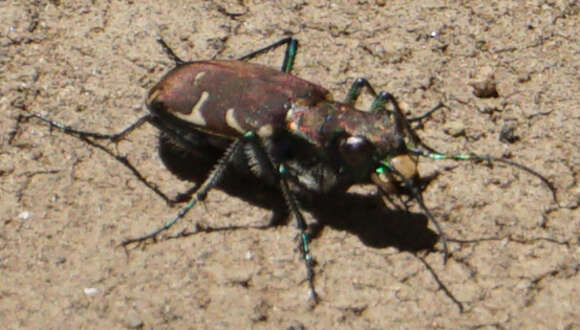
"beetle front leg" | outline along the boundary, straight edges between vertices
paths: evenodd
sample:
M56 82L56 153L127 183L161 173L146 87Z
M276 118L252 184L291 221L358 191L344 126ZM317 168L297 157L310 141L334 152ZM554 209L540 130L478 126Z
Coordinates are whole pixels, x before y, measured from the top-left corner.
M440 101L439 103L430 110L423 114L416 117L408 118L406 119L410 122L414 122L416 121L421 122L424 119L426 119L430 117L433 113L442 108L446 107L446 105ZM419 126L422 124L420 122ZM413 128L414 129L417 127Z
M388 112L394 114L395 120L400 131L399 133L408 138L413 146L422 146L428 150L433 152L437 152L435 150L424 144L415 132L411 127L408 120L403 113L397 101L393 95L389 92L381 91L377 96L371 105L370 112L375 112L382 111L386 113ZM391 111L387 111L385 107L386 103L390 103L393 110ZM431 110L428 114L433 112L440 108L438 105L435 109Z
M347 93L344 103L353 106L359 98L363 88L366 88L371 95L375 98L373 103L370 108L369 112L373 112L378 111L383 108L385 104L389 101L390 94L386 92L382 92L378 95L375 90L372 86L367 79L361 77L356 79L352 84ZM415 117L406 119L410 122L420 121L429 117L436 111L441 108L446 106L440 101L436 106L422 115Z
M377 93L368 81L367 79L361 77L356 79L352 84L347 93L344 103L349 105L354 106L359 97L361 93L363 88L366 88L373 97L377 98Z

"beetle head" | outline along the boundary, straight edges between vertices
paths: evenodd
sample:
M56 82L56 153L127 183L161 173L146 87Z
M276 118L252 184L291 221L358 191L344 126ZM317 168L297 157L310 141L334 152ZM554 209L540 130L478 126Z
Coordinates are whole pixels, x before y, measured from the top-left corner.
M323 149L330 148L331 152L335 152L343 165L348 169L354 180L361 183L370 181L374 183L386 192L396 192L404 185L413 184L418 177L417 166L417 157L409 154L406 146L405 139L401 125L393 112L384 111L376 112L366 112L357 110L345 104L333 102L324 102L314 106L293 104L286 116L288 127L291 131Z

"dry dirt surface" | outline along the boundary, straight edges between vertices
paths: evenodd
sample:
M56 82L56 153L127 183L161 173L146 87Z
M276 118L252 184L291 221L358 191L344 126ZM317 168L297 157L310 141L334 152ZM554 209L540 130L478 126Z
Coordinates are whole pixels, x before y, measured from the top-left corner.
M0 321L3 328L81 328L210 329L217 328L332 329L439 328L580 329L580 191L578 187L580 160L580 5L578 1L402 1L20 1L0 1ZM557 202L543 182L521 170L509 166L422 160L420 170L425 175L439 173L423 193L426 203L451 239L449 261L443 265L442 246L423 211L412 201L408 212L383 203L369 186L305 209L306 220L321 229L310 246L317 262L315 283L322 300L315 306L309 298L305 267L298 251L294 221L263 229L273 217L281 218L278 193L241 176L231 175L229 181L155 242L125 250L119 245L124 239L149 232L174 216L184 204L169 205L124 165L106 152L35 120L18 122L19 116L35 112L80 129L115 133L145 114L145 93L174 65L154 39L161 35L184 59L236 58L291 34L301 42L293 73L328 88L339 101L356 77L366 77L377 89L393 92L409 116L417 116L442 101L447 107L434 114L417 132L433 148L450 152L488 153L527 165L547 177L557 188ZM171 198L193 186L192 182L181 180L167 169L159 152L158 131L148 124L116 144L99 142L117 155L125 156L143 176ZM283 58L281 49L254 60L278 68ZM208 166L189 161L184 166L206 171ZM363 97L358 107L367 108L371 97ZM199 231L205 226L225 228L210 232Z

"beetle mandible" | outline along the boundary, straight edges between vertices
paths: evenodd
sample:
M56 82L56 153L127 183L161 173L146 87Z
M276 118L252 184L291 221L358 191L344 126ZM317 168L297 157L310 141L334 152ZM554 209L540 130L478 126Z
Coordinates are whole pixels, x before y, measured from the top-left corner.
M451 155L438 152L424 144L411 128L410 123L424 118L439 108L441 104L423 116L411 119L405 117L392 94L385 92L377 93L365 78L354 80L343 102L333 101L329 92L324 88L290 74L298 46L297 39L289 37L235 60L215 60L187 62L178 57L162 39L156 39L176 64L147 94L146 104L150 112L118 134L104 134L79 131L55 122L39 115L31 115L67 132L78 136L117 141L144 122L149 122L185 148L196 148L205 143L224 150L224 154L204 181L193 190L190 202L174 217L152 233L122 241L123 246L156 238L159 233L170 228L200 201L204 200L209 190L220 182L228 165L232 164L235 168L246 167L260 179L279 187L291 215L296 219L300 240L299 247L305 262L311 297L316 301L317 295L314 285L314 264L309 245L308 226L302 215L296 196L300 193L324 194L345 192L351 185L373 183L385 194L406 194L415 199L437 230L443 246L444 260L448 257L446 237L441 227L424 203L421 193L420 177L417 168L419 157L476 161L496 161L518 167L537 177L547 185L555 197L555 189L547 179L528 167L505 159L484 155L467 154ZM286 49L281 71L244 61L283 45ZM356 109L355 104L364 88L375 98L368 112Z

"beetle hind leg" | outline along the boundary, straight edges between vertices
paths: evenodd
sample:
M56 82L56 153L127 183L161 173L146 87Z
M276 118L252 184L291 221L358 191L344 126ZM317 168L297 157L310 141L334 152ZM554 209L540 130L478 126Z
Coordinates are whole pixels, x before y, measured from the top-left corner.
M97 140L108 140L114 143L119 141L146 122L151 122L151 115L145 115L134 122L118 133L103 133L84 131L76 129L72 127L52 120L44 116L35 113L27 115L19 115L17 120L19 125L23 122L27 121L32 118L38 119L48 124L51 128L55 128L63 132L68 135L75 137L92 146L103 151L121 163L133 173L146 187L150 189L167 203L172 204L177 201L165 195L155 184L148 181L126 157L117 154L106 147L94 141ZM14 136L13 135L9 141L10 144Z
M294 60L297 52L298 44L298 40L292 37L287 37L276 42L272 44L250 53L239 58L240 61L247 60L254 58L273 49L275 49L281 46L286 45L286 49L281 71L288 73L292 71Z
M111 140L112 142L116 142L126 136L131 132L142 125L144 123L150 120L151 116L149 114L144 116L140 118L136 121L128 126L119 133L108 134L78 130L69 126L59 123L39 114L32 114L28 115L19 117L19 121L27 120L30 118L36 118L49 124L50 127L59 129L67 134L75 136L82 138L90 138L107 140Z
M184 64L187 63L175 54L175 53L167 44L161 37L157 37L156 40L162 47L166 54L175 62L176 66L179 66Z

